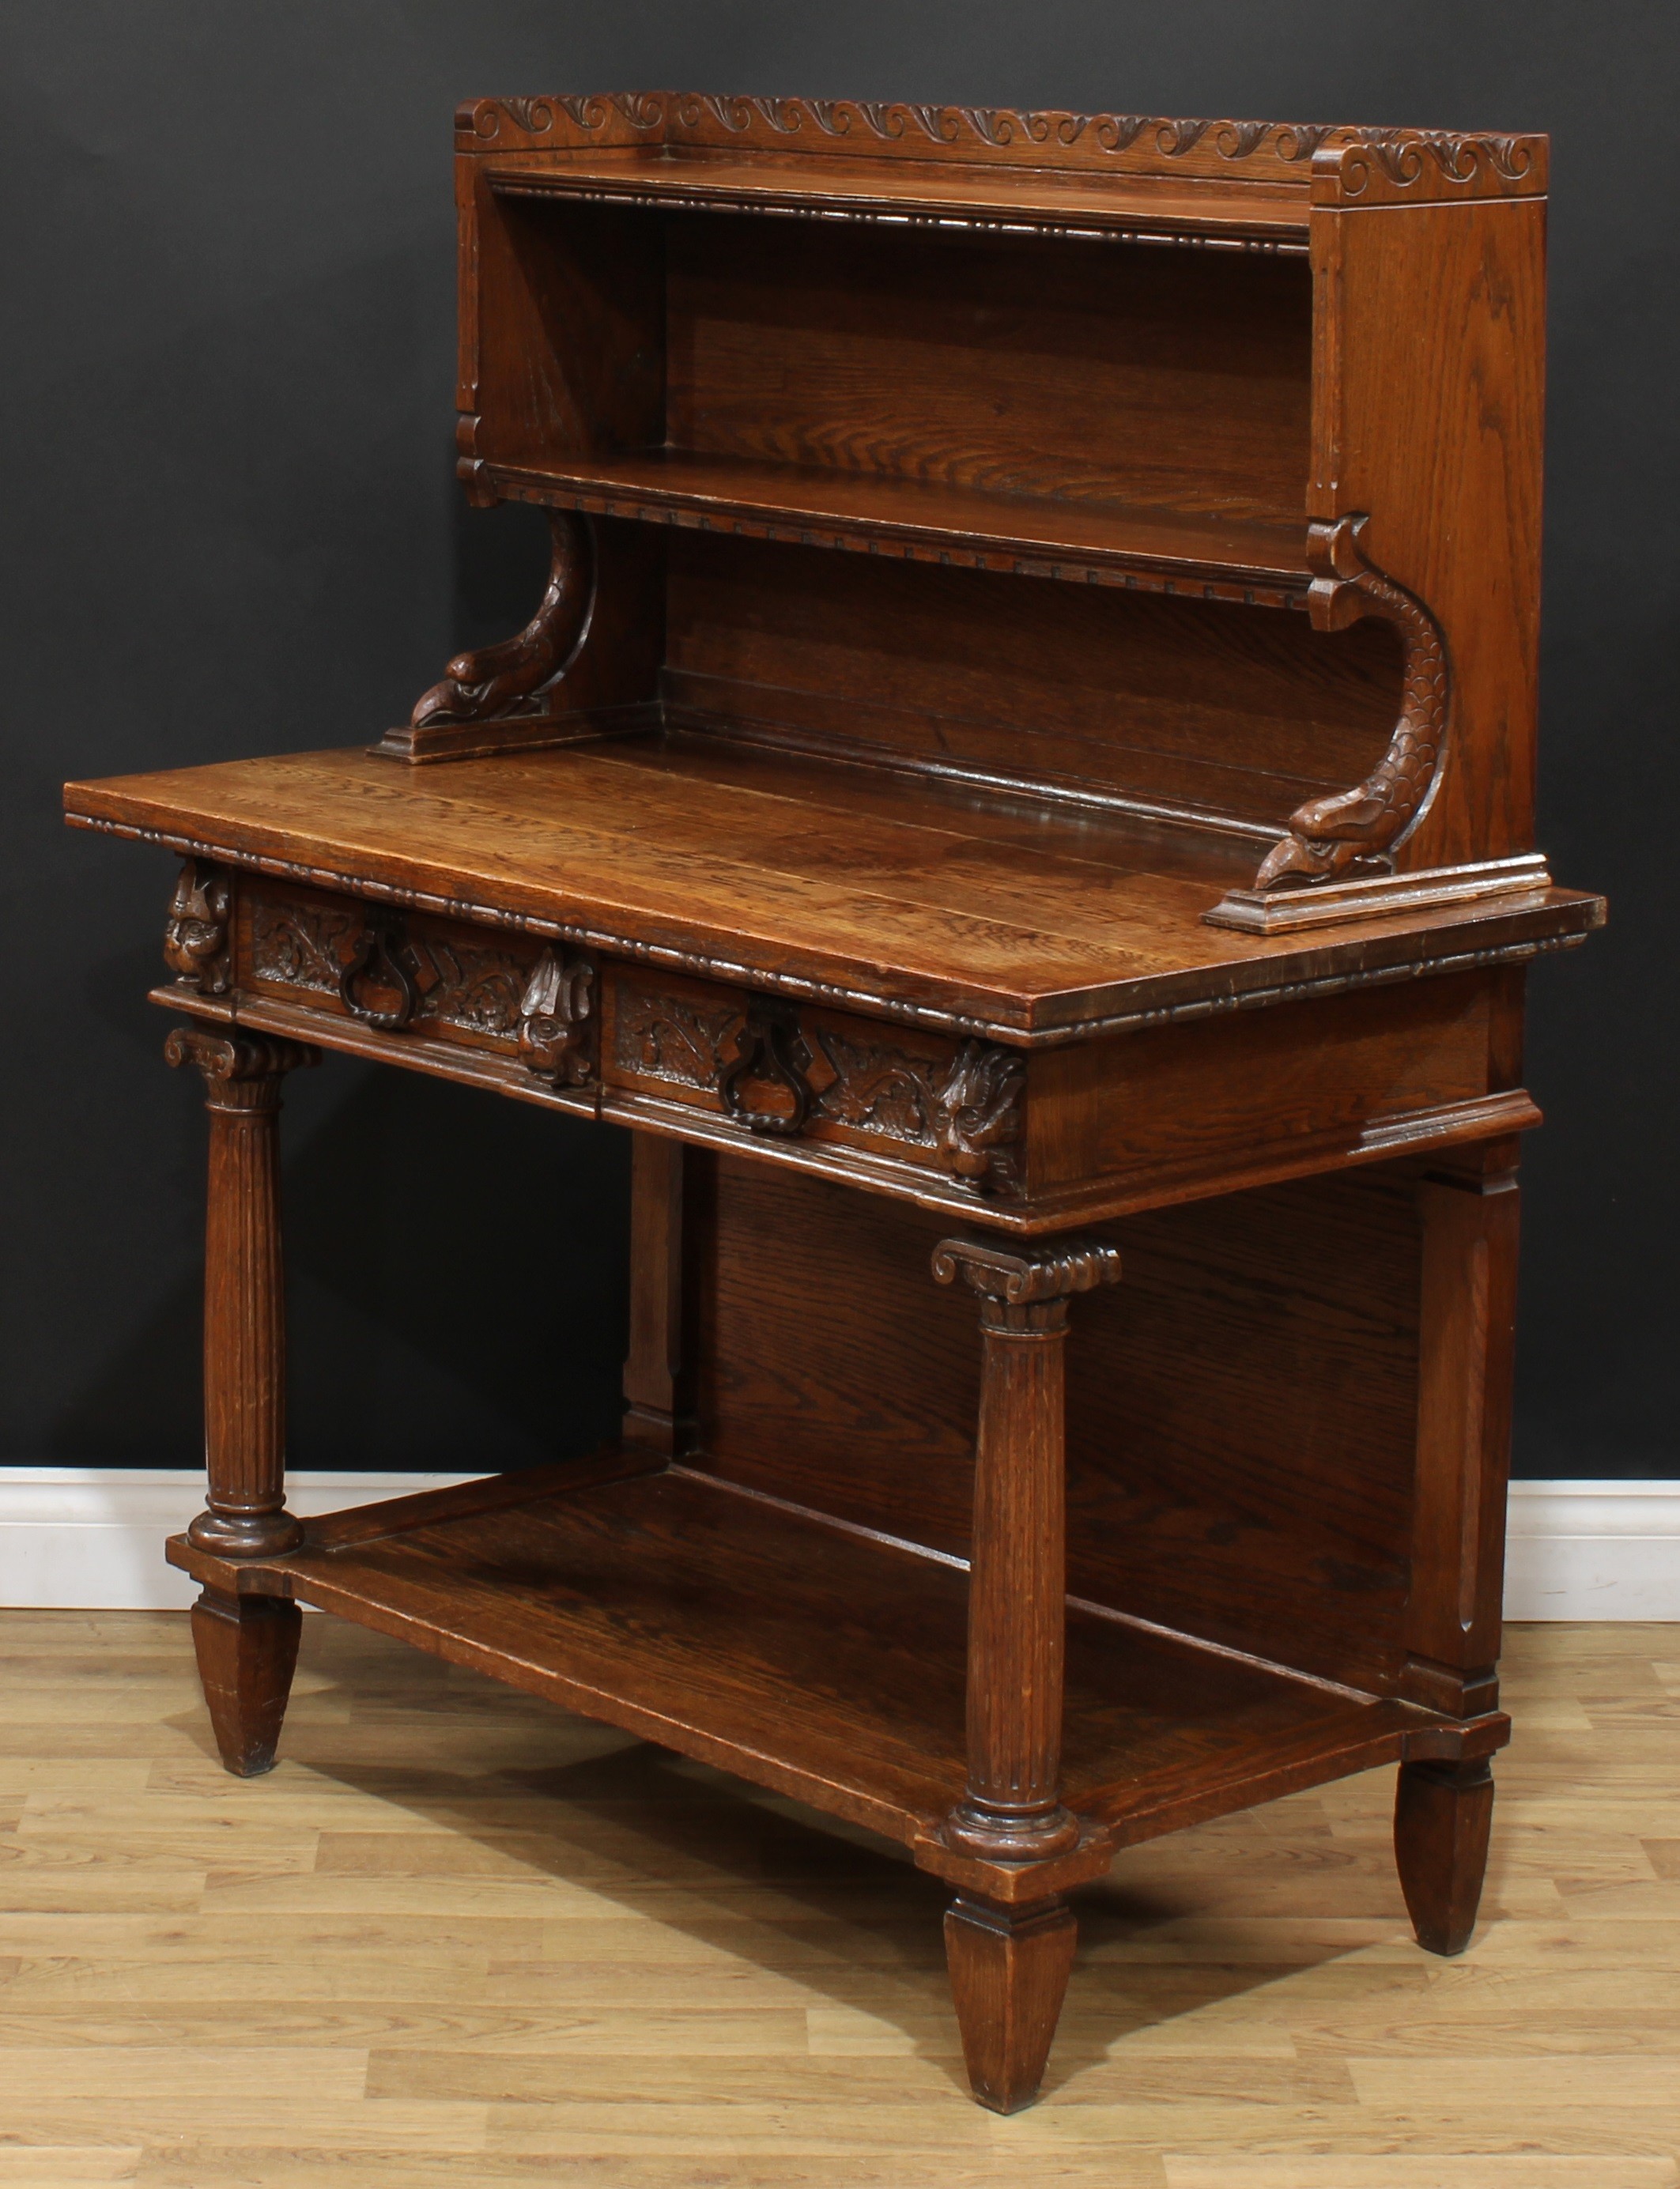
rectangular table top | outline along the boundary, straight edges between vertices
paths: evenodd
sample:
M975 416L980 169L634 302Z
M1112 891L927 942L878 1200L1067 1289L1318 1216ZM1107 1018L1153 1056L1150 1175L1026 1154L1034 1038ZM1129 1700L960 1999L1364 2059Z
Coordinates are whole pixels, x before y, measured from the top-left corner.
M1032 1043L1137 1017L1389 977L1584 932L1601 916L1595 897L1558 889L1269 937L1213 928L1202 919L1225 887L1248 880L1264 846L1075 806L976 792L691 736L658 732L418 767L356 749L305 753L71 783L65 794L71 823L159 841L184 851L501 925L530 927L713 976Z

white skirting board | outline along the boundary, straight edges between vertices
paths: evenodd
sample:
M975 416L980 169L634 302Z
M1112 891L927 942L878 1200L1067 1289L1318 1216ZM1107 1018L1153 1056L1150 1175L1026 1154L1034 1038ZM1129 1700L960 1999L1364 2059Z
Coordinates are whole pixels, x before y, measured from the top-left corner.
M161 1538L184 1526L201 1502L202 1475L195 1471L0 1467L0 1608L185 1609L195 1594L191 1582L162 1560ZM1513 1620L1680 1621L1680 1481L1564 1481L1517 1482L1511 1491L1505 1612ZM303 1516L474 1479L471 1474L300 1473L290 1478L289 1502Z

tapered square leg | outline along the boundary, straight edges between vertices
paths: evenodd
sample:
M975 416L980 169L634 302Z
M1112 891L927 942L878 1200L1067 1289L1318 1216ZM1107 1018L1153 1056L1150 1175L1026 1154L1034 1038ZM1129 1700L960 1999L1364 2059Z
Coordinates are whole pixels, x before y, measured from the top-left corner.
M1001 1908L964 1894L957 1898L945 1916L945 1938L951 1983L971 2088L980 2103L1006 2114L1023 2108L1036 2099L1066 1993L1074 1956L1077 1926L1073 1914L1057 1899L1017 1911Z
M295 1667L302 1624L299 1608L289 1599L260 1595L229 1596L206 1587L192 1609L191 1623L199 1672L223 1767L240 1778L259 1775L272 1768Z
M1399 1774L1394 1818L1395 1854L1403 1891L1419 1944L1432 1952L1446 1956L1459 1954L1470 1942L1480 1897L1489 1846L1494 1789L1491 1769L1485 1759L1459 1764L1423 1762L1402 1764Z

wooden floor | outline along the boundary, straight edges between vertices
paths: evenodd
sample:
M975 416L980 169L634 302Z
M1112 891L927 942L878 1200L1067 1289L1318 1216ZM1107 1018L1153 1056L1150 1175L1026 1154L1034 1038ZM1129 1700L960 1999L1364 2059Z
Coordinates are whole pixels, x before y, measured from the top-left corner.
M312 1618L278 1771L240 1785L213 1762L181 1615L4 1612L0 1626L0 2185L136 2182L154 2189L1674 2189L1680 2166L1680 1626L1518 1628L1506 1659L1518 1737L1504 1759L1483 1927L1461 1962L1433 1961L1410 1943L1387 1843L1392 1773L1380 1772L1137 1849L1081 1902L1082 1952L1040 2106L1004 2121L966 2097L938 1942L942 1890L883 1846L843 1837L798 1809L325 1618Z

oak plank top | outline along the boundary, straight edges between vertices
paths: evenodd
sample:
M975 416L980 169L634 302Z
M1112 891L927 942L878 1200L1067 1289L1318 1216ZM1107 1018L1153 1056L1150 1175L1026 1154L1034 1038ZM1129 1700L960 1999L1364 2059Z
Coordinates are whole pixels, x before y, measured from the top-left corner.
M1078 808L954 791L696 736L646 734L416 769L354 749L229 762L67 785L70 822L160 842L184 851L489 922L565 934L594 947L893 1015L987 1031L1027 1044L1163 1010L1211 1008L1308 982L1342 983L1585 933L1602 914L1595 897L1559 889L1288 936L1260 937L1207 926L1201 915L1264 848Z

